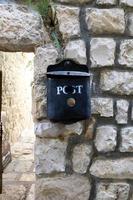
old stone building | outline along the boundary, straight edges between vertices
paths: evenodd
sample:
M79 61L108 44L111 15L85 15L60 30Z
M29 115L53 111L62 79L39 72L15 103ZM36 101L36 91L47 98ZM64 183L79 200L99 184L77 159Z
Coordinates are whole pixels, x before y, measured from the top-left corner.
M133 0L58 0L51 3L52 9L52 13L50 17L52 25L43 21L40 15L30 7L10 1L4 1L0 5L0 50L3 52L29 52L35 54L34 63L34 78L32 88L32 112L34 123L36 139L35 146L35 172L36 176L35 189L35 195L30 199L43 200L115 200L133 200ZM60 123L53 123L47 119L47 102L46 71L48 66L66 58L72 59L79 63L87 65L93 75L91 104L92 116L90 119L67 125ZM21 195L9 197L7 193L4 199L26 199L27 194L25 189L22 187ZM25 53L20 55L19 60L23 59L27 62ZM29 119L29 115L21 127L23 130L23 125ZM2 63L2 56L6 54L1 52L0 57ZM9 61L13 58L9 54ZM7 70L11 70L8 63ZM11 73L13 79L17 78ZM4 98L7 101L6 93ZM18 66L14 66L16 71ZM55 37L52 37L53 32Z

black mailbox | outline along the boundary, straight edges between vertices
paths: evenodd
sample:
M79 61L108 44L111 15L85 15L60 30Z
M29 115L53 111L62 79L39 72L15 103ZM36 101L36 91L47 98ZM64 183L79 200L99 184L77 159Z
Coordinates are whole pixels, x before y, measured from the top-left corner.
M90 75L88 72L88 67L85 65L80 65L71 60L65 60L60 63L55 65L52 65L48 66L47 73L47 114L49 119L55 122L73 123L74 122L85 119L89 118L91 114L90 97Z

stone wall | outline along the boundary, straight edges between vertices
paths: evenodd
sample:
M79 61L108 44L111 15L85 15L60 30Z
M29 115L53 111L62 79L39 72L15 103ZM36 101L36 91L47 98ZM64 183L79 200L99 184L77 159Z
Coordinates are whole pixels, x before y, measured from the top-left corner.
M36 188L36 200L66 200L123 200L133 200L133 103L132 105L133 98L133 0L77 0L59 0L55 6L58 22L58 30L62 37L61 49L57 49L53 46L52 42L36 49L35 62L34 93L34 111L33 109L35 124L36 143L35 154L35 169L37 177ZM91 69L93 75L92 96L92 117L88 120L75 123L70 125L66 125L59 123L54 124L47 119L46 108L47 110L46 89L46 80L45 73L48 65L55 64L60 57L67 58L71 58L80 63L88 65Z
M32 102L31 93L33 77L33 70L34 66L33 64L34 58L34 54L32 53L10 53L0 52L0 69L2 69L3 75L3 82L2 109L2 116L3 122L4 128L3 126L4 132L3 139L13 143L17 141L24 130L33 128L33 122L31 112L31 108Z

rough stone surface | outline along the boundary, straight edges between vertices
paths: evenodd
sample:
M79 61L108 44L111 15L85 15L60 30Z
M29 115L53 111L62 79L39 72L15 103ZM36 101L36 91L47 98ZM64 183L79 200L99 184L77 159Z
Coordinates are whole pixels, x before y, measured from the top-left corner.
M32 112L34 119L34 120L39 119L45 119L47 115L47 105L46 88L46 83L45 74L48 66L56 63L56 59L58 58L58 53L54 46L51 44L47 44L46 46L40 47L36 49L35 57L35 61L34 78L35 82L33 90L33 107Z
M73 152L73 156L72 160L73 164L73 168L75 172L83 174L86 173L87 170L90 163L91 158L92 154L92 147L91 145L83 144L79 144L81 145L76 145L74 148Z
M65 170L65 154L67 146L67 142L65 141L61 141L57 139L50 139L52 140L46 139L42 139L38 138L36 139L35 154L35 163L36 173L37 175L45 173L50 174L48 173L57 172L64 172Z
M90 169L90 173L95 176L101 178L119 179L133 179L133 158L129 157L130 158L126 157L127 158L111 159L96 159L93 163Z
M3 200L24 200L26 197L26 188L22 185L17 186L19 185L14 186L16 185L5 185L3 189L3 193L4 194L0 195L0 199Z
M77 4L77 3L81 4L91 2L93 0L59 0L59 2L66 3L73 3Z
M97 193L96 196L96 200L117 200L115 199L120 200L128 200L129 191L130 189L130 185L127 183L117 182L119 183L100 183L97 185L96 192Z
M117 1L115 0L98 0L95 2L99 5L116 5Z
M112 117L113 115L113 100L110 98L92 98L91 103L91 107L93 115L94 114L98 114L103 117Z
M131 39L127 40L125 40L121 43L120 48L119 64L120 63L122 65L133 68L133 40Z
M38 78L44 76L47 70L47 68L48 66L56 63L56 59L58 58L58 53L55 47L51 44L46 44L46 45L42 47L38 47L36 50L35 55L35 73L34 71L35 75L34 73L35 78Z
M133 105L132 103L132 109L131 118L133 121Z
M88 178L79 175L75 175L75 174L71 176L66 176L64 175L52 178L38 179L36 186L36 199L39 200L73 200L87 200L89 199L90 191L91 188L89 183Z
M79 16L79 8L60 5L56 7L57 14L57 18L59 23L59 29L62 35L63 39L65 39L65 40L75 36L79 36L80 34Z
M98 151L103 152L105 152L114 151L117 143L116 138L117 140L117 131L115 127L107 125L103 126L101 126L97 128L96 132L95 145Z
M115 50L116 44L114 40L113 39L101 38L93 38L91 41L91 57L90 57L91 59L92 67L101 66L109 66L114 64L115 54ZM99 50L100 48L100 52Z
M44 28L42 20L39 14L30 10L28 7L20 5L10 4L11 5L4 4L0 4L0 50L5 51L34 51L34 48L42 44L45 40L48 41L48 36Z
M85 134L85 138L90 140L93 139L95 126L96 122L96 119L93 117L89 118L91 119L85 121L86 127Z
M76 41L71 41L67 44L64 52L65 56L65 58L70 58L78 62L78 63L85 64L87 63L86 53L86 49L85 44L83 40L74 40Z
M120 0L121 4L128 6L133 7L133 1L131 0L121 0L121 2Z
M127 95L132 95L133 93L133 72L119 72L108 70L104 71L102 71L101 75L101 79L100 81L102 90L105 91L115 94L124 95L124 94Z
M88 8L87 10L86 8L86 20L88 27L88 29L92 32L96 34L113 34L111 33L117 34L124 33L125 27L124 11L121 9L92 9Z
M33 80L33 72L34 64L33 62L34 58L34 54L32 53L24 53L20 52L14 53L0 52L0 71L1 69L3 74L2 81L3 88L2 95L2 107L3 113L2 111L3 133L3 141L7 140L12 143L17 142L23 130L33 126L31 111L32 98L31 97L31 84Z
M121 138L122 138L120 147L120 151L123 152L133 152L133 127L126 127L128 128L123 128L121 131Z
M35 132L36 136L40 137L43 138L41 137L49 138L53 138L69 136L69 135L74 134L81 135L81 134L83 131L83 124L82 122L78 122L70 125L66 125L59 123L53 123L49 121L45 120L45 121L39 123L39 122L35 124Z
M129 35L132 36L133 36L133 13L130 13L128 17L129 19L128 18L129 22L129 27L128 25Z
M129 102L126 100L118 100L116 103L117 108L116 119L117 123L120 124L127 124L128 120L128 114Z

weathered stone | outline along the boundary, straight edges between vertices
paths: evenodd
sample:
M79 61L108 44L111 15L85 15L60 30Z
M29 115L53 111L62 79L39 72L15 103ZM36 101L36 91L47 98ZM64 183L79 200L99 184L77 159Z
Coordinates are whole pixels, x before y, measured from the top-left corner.
M43 138L41 137L49 138L53 138L69 136L69 135L74 134L81 135L81 134L83 131L83 124L82 122L78 122L70 125L66 125L59 123L53 123L49 121L46 120L42 122L37 122L35 125L35 132L36 136L40 137Z
M30 170L34 162L34 161L29 160L25 161L27 160L18 159L14 159L7 167L4 172L7 173L11 172L10 173L16 172L14 173L18 172L17 173L19 172L20 173L25 173L30 172Z
M59 0L59 2L66 3L76 3L74 4L80 3L78 4L88 3L92 1L93 0Z
M113 115L113 100L110 98L92 98L91 103L91 107L93 115L94 114L98 114L103 117L112 117Z
M116 94L122 95L126 94L124 95L132 95L133 93L133 73L131 72L120 72L109 70L105 70L107 71L103 70L101 74L101 78L100 82L102 90L105 91Z
M127 183L121 182L117 182L119 183L100 183L97 185L96 192L97 193L96 196L96 200L117 200L115 199L120 200L128 200L129 193L130 187L131 186Z
M45 76L47 69L48 66L56 63L56 59L58 58L58 53L54 46L52 44L48 44L43 47L40 47L36 49L35 58L34 78L35 82L33 92L33 101L32 112L34 119L34 120L38 119L45 119L47 116L47 100L46 93L47 95L46 86L46 81Z
M26 198L26 188L22 185L5 185L3 189L3 192L1 196L0 194L0 199L3 200L22 200Z
M105 152L114 151L117 143L116 138L117 140L117 131L115 127L107 125L103 126L101 126L97 128L96 133L95 145L98 151L101 152Z
M28 126L32 126L33 125L31 112L31 107L28 105L31 105L32 101L31 94L31 83L33 80L34 58L34 54L32 53L26 53L18 52L14 53L4 52L0 52L0 61L2 69L2 84L3 88L2 93L2 108L4 112L2 112L3 130L3 139L8 141L12 143L15 143L19 138L23 130L27 128L25 125L27 122ZM4 146L3 144L3 148L4 150Z
M27 197L26 200L35 200L35 184L32 184L31 188L30 189Z
M114 40L113 39L101 38L93 38L91 41L91 51L90 49L91 53L90 58L91 59L92 67L103 66L107 66L112 65L114 64L115 54L115 50L116 44ZM100 48L100 52L99 50Z
M79 8L66 6L61 5L59 6L60 5L56 6L57 16L57 17L59 24L59 29L62 35L63 39L65 39L65 40L75 36L79 36L80 34L79 16Z
M78 63L85 64L87 63L86 52L85 42L82 40L77 40L73 41L70 41L67 45L64 52L65 54L65 58L70 58L78 62Z
M23 173L19 180L20 181L30 182L34 182L35 180L35 174L33 173Z
M120 146L120 151L123 152L133 152L133 127L125 127L127 128L123 128L121 131L121 138L122 138Z
M116 120L118 124L126 124L128 120L128 114L129 102L125 100L117 100L116 104L117 108L116 116Z
M133 7L133 1L131 0L121 0L121 2L120 0L121 4L128 6Z
M88 27L88 28L92 33L99 34L113 34L111 33L117 34L124 33L125 27L124 11L121 9L92 9L88 8L87 10L86 8L86 20Z
M61 141L57 139L42 139L38 138L36 139L35 154L35 162L36 174L39 175L45 173L50 174L48 173L57 172L64 172L65 170L65 154L67 146L67 142L65 141Z
M133 121L133 105L132 103L132 109L131 118Z
M121 43L120 48L119 62L121 65L125 65L125 66L133 68L133 40L131 39L127 40L125 40Z
M76 145L74 148L73 153L72 163L73 161L73 168L75 172L83 174L86 173L88 166L89 166L92 154L92 147L91 145L83 144L78 144L80 145Z
M94 134L94 130L96 122L96 119L93 117L89 118L91 119L85 121L86 127L85 134L85 138L90 140L93 139Z
M56 59L58 58L58 53L54 46L52 44L48 44L42 47L38 47L36 50L35 55L35 64L34 64L35 66L34 77L37 78L44 76L45 76L46 71L48 66L56 63ZM39 80L38 81L39 83Z
M129 24L128 28L129 32L129 35L132 36L133 36L133 13L130 13L128 16Z
M96 159L93 163L90 169L90 173L95 176L101 178L119 179L133 179L133 158L129 157L130 158L126 157L127 158L111 159Z
M117 1L115 0L98 0L95 2L99 5L116 5Z
M78 175L79 174L75 175L76 174L69 176L62 175L51 178L38 179L36 185L36 199L39 200L73 200L88 200L90 195L90 189L91 189L89 181L86 177Z
M10 4L11 5L4 4L0 4L0 50L5 51L24 51L28 52L29 51L33 51L34 53L34 48L40 45L45 41L48 41L49 39L45 29L44 30L43 22L39 14L36 12L31 11L28 7L20 5Z

